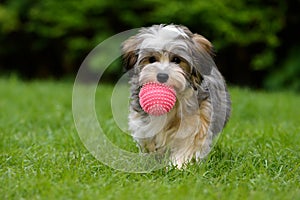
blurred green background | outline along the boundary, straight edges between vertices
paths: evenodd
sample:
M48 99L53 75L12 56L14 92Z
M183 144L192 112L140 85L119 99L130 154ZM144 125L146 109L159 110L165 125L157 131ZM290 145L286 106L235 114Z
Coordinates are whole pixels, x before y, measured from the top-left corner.
M60 78L74 76L87 54L97 45L110 36L129 29L155 24L166 23L182 24L189 27L191 31L202 34L213 43L216 51L216 62L220 70L230 84L271 90L286 89L300 91L300 43L299 39L300 11L300 0L212 0L208 1L194 0L188 1L170 0L166 1L162 0L88 0L82 1L68 0L64 1L50 0L37 1L33 0L2 0L0 4L0 73L4 76L15 74L25 79ZM113 65L111 70L106 73L107 80L117 79L122 73L121 63Z

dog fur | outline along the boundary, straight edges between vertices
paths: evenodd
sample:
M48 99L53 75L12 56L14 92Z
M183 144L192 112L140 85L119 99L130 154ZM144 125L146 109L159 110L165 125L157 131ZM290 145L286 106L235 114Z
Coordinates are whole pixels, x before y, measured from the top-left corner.
M154 25L147 28L142 28L136 35L131 37L124 42L122 47L124 67L128 71L130 78L131 91L130 100L129 128L133 137L137 142L139 147L142 152L154 152L164 155L167 153L172 164L180 167L194 159L198 161L205 157L210 151L213 138L222 130L229 118L231 110L231 103L224 79L218 70L213 59L213 48L211 43L201 35L192 33L188 28L180 25ZM177 101L173 109L168 113L161 116L152 116L146 113L141 107L139 100L139 92L142 86L149 82L161 82L174 88L176 92ZM159 73L164 74L167 80L162 81L157 79Z

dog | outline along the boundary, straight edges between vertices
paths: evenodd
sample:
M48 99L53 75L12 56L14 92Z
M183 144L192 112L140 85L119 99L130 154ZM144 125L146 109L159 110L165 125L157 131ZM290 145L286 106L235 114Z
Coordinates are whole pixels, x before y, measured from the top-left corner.
M199 161L206 157L211 149L213 138L223 129L229 118L231 111L231 102L224 78L219 71L213 59L214 53L212 43L200 34L193 33L185 26L172 24L168 25L162 24L144 28L141 28L137 34L129 38L122 43L122 56L123 64L129 75L130 92L129 125L129 129L141 152L146 153L156 153L160 155L167 155L171 164L180 168L192 161ZM144 84L151 82L163 83L175 89L177 99L175 105L170 112L161 116L154 116L150 115L143 110L139 101L139 93Z

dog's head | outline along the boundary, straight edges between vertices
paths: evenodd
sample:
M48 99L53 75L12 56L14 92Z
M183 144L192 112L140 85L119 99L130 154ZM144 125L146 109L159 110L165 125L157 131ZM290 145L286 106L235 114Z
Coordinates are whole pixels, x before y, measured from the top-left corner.
M139 91L142 85L148 82L158 82L163 83L172 87L176 90L177 98L183 104L182 110L193 112L198 109L194 108L198 106L202 113L205 113L205 104L213 110L210 114L210 130L215 134L221 131L229 117L231 109L231 103L224 79L214 63L212 45L207 39L200 35L192 33L189 29L183 26L173 25L155 25L148 28L142 28L137 35L131 37L124 42L122 46L124 64L131 77L131 107L135 112L143 113L138 100Z
M122 47L123 55L123 59L126 70L132 70L131 74L137 76L138 78L137 84L140 86L148 82L157 82L164 83L175 88L176 91L180 93L187 88L197 89L200 85L202 80L202 75L209 74L214 64L212 57L212 46L210 42L202 36L198 34L194 34L184 26L170 25L153 25L155 26L141 29L137 35L133 36L124 42Z

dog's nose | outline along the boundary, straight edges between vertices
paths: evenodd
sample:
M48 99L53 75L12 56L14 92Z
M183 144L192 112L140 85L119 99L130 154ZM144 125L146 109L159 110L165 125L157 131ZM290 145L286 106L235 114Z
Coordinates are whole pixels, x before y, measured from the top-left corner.
M158 73L157 75L157 79L160 83L164 83L167 82L167 81L169 77L169 75L165 73Z

